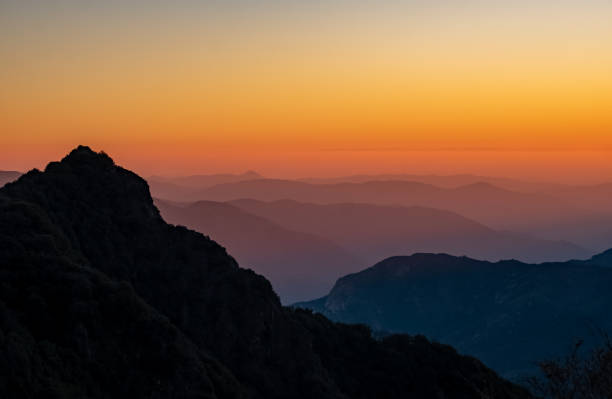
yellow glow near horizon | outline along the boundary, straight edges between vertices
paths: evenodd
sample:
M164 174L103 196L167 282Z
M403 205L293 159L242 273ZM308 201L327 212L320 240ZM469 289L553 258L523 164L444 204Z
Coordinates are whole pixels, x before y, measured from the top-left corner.
M377 165L375 157L391 171L406 171L411 165L400 161L408 155L394 155L397 161L387 162L390 150L421 151L420 162L437 162L436 152L453 150L455 163L445 164L449 174L456 170L485 173L498 158L497 171L527 175L531 168L512 157L490 157L495 153L547 151L545 170L556 180L576 170L593 178L612 178L612 165L588 154L612 150L612 5L602 1L518 2L439 1L434 5L417 2L325 1L312 4L266 0L215 2L117 2L8 2L1 4L0 45L0 113L3 168L34 166L81 142L119 153L128 168L132 162L146 173L165 168L185 173L234 169L238 160L248 168L266 168L282 160L291 173L304 173L313 158L326 159L328 172L356 171ZM482 164L470 162L472 151L491 151ZM579 168L565 163L568 152L585 163ZM345 151L343 155L328 156L330 149ZM285 159L277 153L295 154ZM169 165L156 166L162 160Z

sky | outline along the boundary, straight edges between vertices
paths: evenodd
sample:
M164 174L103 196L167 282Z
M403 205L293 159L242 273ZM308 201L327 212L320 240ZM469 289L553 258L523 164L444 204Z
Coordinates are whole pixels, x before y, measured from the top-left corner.
M237 172L250 169L278 177L327 176L357 173L472 173L573 182L612 181L612 2L600 0L469 1L332 0L118 1L0 0L0 169L27 170L57 159L79 143L107 152L121 164L144 175Z

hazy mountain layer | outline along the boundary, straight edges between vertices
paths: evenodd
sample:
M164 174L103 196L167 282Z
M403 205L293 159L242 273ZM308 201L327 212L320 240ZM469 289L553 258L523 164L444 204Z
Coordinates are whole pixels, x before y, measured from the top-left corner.
M404 181L417 182L445 188L452 188L479 183L488 183L508 190L531 193L546 192L563 188L568 186L560 184L547 182L537 182L527 181L510 178L477 175L471 174L439 175L405 174L363 174L359 175L344 176L329 178L309 178L299 179L300 181L317 184L358 183L362 183L374 181Z
M259 174L253 171L249 171L241 174L220 174L198 175L171 177L152 176L146 179L152 191L156 197L169 199L177 201L194 200L198 200L198 194L201 190L218 184L231 183L262 178Z
M582 212L549 196L508 191L486 183L480 183L454 188L443 188L421 183L402 181L374 181L359 183L313 184L283 180L260 179L250 181L222 184L202 190L200 199L223 201L247 198L268 201L287 199L323 204L348 202L355 203L366 203L384 205L401 205L424 206L453 211L470 218L494 227L522 227L533 224L555 221L567 214L574 214Z
M577 246L567 242L540 240L523 234L496 231L452 212L423 207L386 206L362 204L311 204L288 200L265 202L253 200L237 200L230 203L250 213L266 218L290 229L316 234L330 239L357 256L361 263L366 265L393 255L407 255L417 252L442 252L457 255L466 255L490 260L515 259L532 262L575 259L587 256L587 251Z
M291 303L323 295L330 290L335 280L345 274L356 271L366 263L359 261L338 245L325 238L287 228L261 217L249 213L231 204L208 201L202 201L190 204L173 204L167 201L156 200L156 204L165 220L170 223L183 225L213 237L231 253L243 267L248 267L268 278L284 303Z
M478 183L452 188L444 188L422 183L405 181L373 181L358 183L314 184L287 180L259 179L234 183L222 184L201 190L193 195L199 199L222 201L228 201L240 199L253 199L263 201L272 201L291 199L302 202L322 204L345 203L363 203L379 205L421 206L451 211L497 230L512 231L552 240L566 240L593 251L604 250L612 240L612 215L594 208L582 208L565 199L544 193L527 193L508 190L486 183Z

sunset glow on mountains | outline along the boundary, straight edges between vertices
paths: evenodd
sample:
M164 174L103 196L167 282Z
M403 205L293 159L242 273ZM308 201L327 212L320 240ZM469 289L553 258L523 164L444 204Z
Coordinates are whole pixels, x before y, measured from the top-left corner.
M611 0L0 0L0 398L329 399L570 399L612 398L612 18Z

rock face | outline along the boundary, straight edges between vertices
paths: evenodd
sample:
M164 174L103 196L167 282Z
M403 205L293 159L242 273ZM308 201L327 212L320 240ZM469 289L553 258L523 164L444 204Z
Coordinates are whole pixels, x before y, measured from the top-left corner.
M394 398L417 397L446 398L528 398L527 392L503 380L476 359L460 356L450 347L431 343L422 337L392 336L377 342L366 327L337 324L312 312L282 307L266 279L240 267L225 250L209 238L185 228L166 224L153 204L146 182L131 172L116 166L108 156L80 146L60 162L50 163L44 172L33 170L0 190L0 397L101 398Z
M418 254L412 256L389 258L364 271L340 278L328 296L314 301L295 305L317 311L336 321L352 323L365 323L378 330L399 333L422 334L434 340L454 346L461 352L475 356L508 378L536 372L535 362L557 357L568 352L578 339L585 340L586 344L595 344L600 338L596 330L612 331L609 309L612 305L612 258L609 251L588 260L559 263L529 264L513 261L493 263L446 255Z

